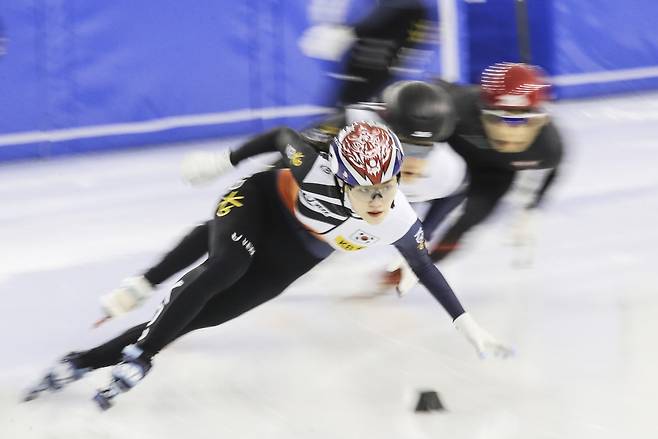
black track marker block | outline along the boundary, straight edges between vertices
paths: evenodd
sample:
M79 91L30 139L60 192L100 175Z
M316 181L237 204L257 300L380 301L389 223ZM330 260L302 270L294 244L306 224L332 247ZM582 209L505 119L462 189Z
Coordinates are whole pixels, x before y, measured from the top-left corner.
M436 391L423 391L419 393L419 398L415 408L415 412L419 412L442 411L446 409L441 402L438 395Z

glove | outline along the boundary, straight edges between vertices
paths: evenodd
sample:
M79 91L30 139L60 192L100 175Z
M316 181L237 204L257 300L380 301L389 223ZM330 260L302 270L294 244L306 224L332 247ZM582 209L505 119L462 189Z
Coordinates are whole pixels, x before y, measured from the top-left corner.
M146 299L150 297L153 291L153 287L143 276L126 278L122 283L120 287L105 295L100 298L101 307L107 318L113 318L124 314L141 305Z
M383 283L386 285L395 286L397 292L400 297L404 295L414 287L417 283L418 279L405 259L399 256L391 262L387 268L385 278Z
M320 24L307 29L299 40L298 44L303 54L309 57L314 58L331 61L338 61L353 43L357 38L352 28L345 26L333 24Z
M226 149L217 153L200 151L191 153L183 159L181 167L181 172L183 179L192 185L199 185L210 182L234 168L230 160L230 150Z
M458 331L462 333L466 338L475 348L481 358L486 358L491 355L498 357L504 358L513 354L513 350L509 347L500 342L485 330L478 325L472 317L468 313L464 313L454 320L454 324Z
M515 252L512 262L513 265L519 267L530 267L533 263L536 244L537 239L538 221L539 214L537 209L524 209L519 212L512 224L509 239L511 245L517 249Z
M513 246L521 247L533 245L536 240L537 218L538 214L535 209L522 209L518 214L512 224L510 236L510 241Z

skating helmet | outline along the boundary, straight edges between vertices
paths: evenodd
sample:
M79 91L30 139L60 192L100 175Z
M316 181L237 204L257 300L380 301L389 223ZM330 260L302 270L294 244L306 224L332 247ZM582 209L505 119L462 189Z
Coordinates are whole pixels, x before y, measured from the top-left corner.
M392 130L381 124L374 122L360 121L347 126L341 130L331 143L329 152L331 165L331 169L337 178L351 186L363 185L368 186L383 183L397 176L400 171L403 158L403 152L398 138Z
M398 81L388 86L382 93L382 98L387 107L382 114L386 123L390 125L403 142L428 141L442 141L446 139L452 134L457 120L456 111L452 98L443 87L420 81Z
M481 76L481 90L483 102L486 108L505 110L527 110L539 107L548 97L548 90L550 86L546 80L543 71L538 67L520 63L511 63L505 62L491 65L484 70Z

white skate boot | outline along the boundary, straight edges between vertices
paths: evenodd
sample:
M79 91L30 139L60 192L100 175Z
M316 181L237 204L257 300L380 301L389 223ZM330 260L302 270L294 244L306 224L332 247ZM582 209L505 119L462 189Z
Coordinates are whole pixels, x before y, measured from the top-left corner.
M151 361L143 356L143 351L135 345L129 345L123 349L123 355L122 362L113 367L111 383L103 389L99 389L93 399L102 410L108 410L112 405L112 399L120 393L127 392L146 376L151 368Z
M68 384L78 380L84 376L90 369L78 367L74 362L80 353L73 352L68 354L58 361L35 386L29 388L23 398L24 401L30 401L37 398L45 391L58 391Z

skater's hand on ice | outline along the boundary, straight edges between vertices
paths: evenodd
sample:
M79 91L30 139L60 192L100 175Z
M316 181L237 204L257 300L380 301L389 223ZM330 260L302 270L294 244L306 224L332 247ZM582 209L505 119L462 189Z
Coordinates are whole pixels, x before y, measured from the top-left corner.
M540 214L536 209L529 209L523 208L518 212L512 222L509 237L509 242L511 246L515 247L514 257L512 263L515 267L530 267L533 262L537 238L538 222L538 218Z
M412 289L417 283L418 279L404 258L398 256L389 264L381 282L382 285L387 286L394 286L399 296L402 296Z
M522 208L516 215L511 225L510 236L510 244L517 247L523 247L532 246L536 240L537 221L538 213L536 209L530 209Z
M234 168L230 160L230 150L226 149L217 153L200 151L194 152L187 155L183 160L181 166L181 173L184 180L192 185L199 185L210 182Z
M505 358L513 354L513 349L502 343L478 325L472 317L468 313L464 313L457 318L454 322L455 327L460 331L475 348L480 358L486 358L490 356Z

